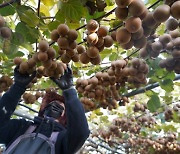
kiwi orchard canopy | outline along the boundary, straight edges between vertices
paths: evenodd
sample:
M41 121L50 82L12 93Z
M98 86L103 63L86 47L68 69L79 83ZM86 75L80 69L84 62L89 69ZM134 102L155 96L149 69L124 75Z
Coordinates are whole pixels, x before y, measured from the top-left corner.
M72 70L75 77L74 84L84 107L87 112L87 116L91 125L92 133L88 142L81 150L82 153L93 153L98 151L107 152L111 151L129 153L135 152L142 153L180 153L180 146L178 141L180 130L178 123L180 114L179 97L179 87L180 59L180 31L179 27L180 11L180 1L176 0L148 0L144 1L140 0L117 0L113 1L97 0L89 0L83 1L79 0L43 1L36 2L32 0L22 4L15 1L0 4L0 44L1 48L0 55L0 93L6 92L13 82L12 72L15 65L19 65L20 72L31 74L36 70L37 72L36 78L30 83L28 91L23 95L21 103L30 109L39 110L39 103L44 94L43 90L56 90L54 84L50 81L48 77L58 78L63 75L68 63ZM144 93L137 96L130 96L127 94L144 89ZM155 90L146 88L158 84L159 88ZM33 113L21 106L20 109L27 111L32 115ZM101 143L106 144L105 148ZM163 137L158 133L163 133Z

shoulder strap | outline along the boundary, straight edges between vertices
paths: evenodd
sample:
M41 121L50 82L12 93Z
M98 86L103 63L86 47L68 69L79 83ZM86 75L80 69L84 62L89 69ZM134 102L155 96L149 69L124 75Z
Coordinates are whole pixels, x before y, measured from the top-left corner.
M52 132L50 139L49 137L50 141L52 141L53 143L57 143L56 142L59 132Z
M28 129L26 130L25 134L28 134L33 132L36 128L36 126L30 125Z

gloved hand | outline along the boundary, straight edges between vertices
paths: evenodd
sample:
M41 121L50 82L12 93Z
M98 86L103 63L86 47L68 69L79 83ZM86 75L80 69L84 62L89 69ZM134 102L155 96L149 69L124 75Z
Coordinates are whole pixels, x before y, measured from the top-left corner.
M56 78L51 77L51 81L52 80L57 84L60 89L64 91L64 90L71 89L69 88L73 87L73 80L72 71L68 65L67 68L64 73L64 75L63 75L58 79L54 79Z
M21 87L26 88L27 85L33 80L36 75L36 71L33 72L31 76L30 75L26 73L27 74L21 74L18 69L19 69L19 66L15 66L17 67L14 69L14 82L20 86Z

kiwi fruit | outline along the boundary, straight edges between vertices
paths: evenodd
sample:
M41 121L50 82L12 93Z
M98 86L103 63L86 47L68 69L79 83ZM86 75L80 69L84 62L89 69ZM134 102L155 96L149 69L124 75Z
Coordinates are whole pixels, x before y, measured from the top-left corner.
M60 37L57 41L59 47L63 49L67 49L69 46L69 40L68 42L67 38L63 37Z
M151 46L152 50L155 51L161 51L163 48L163 46L160 41L157 41L151 44Z
M127 50L132 48L134 44L132 38L128 43L124 44L121 45L122 48Z
M41 61L47 61L48 59L48 54L45 52L39 52L38 55L38 60Z
M146 46L147 42L147 38L144 36L143 35L140 39L134 40L134 47L137 48L142 48Z
M63 37L67 35L69 31L69 27L65 24L60 24L57 28L58 34Z
M179 37L180 37L180 33L178 29L174 30L169 32L169 33L173 39Z
M76 41L73 41L69 42L69 48L71 49L75 49L77 46L77 42Z
M50 68L51 70L55 70L57 67L57 62L53 60L52 59L52 64Z
M164 59L165 60L161 60L159 63L159 67L164 68L166 67L166 60Z
M149 12L143 20L143 26L145 26L149 28L154 28L157 23L154 18L153 16L153 12Z
M146 7L144 11L139 17L142 21L143 20L145 19L149 12L149 11Z
M98 41L98 35L96 33L92 33L88 35L87 38L87 42L91 45L95 45Z
M50 59L54 59L56 54L56 50L54 48L50 47L49 48L47 51L48 57Z
M174 18L171 18L167 20L165 24L166 25L166 29L170 31L171 31L175 30L178 26L179 25L178 21Z
M173 45L174 46L172 41L170 42L166 45L166 50L172 51L171 50L173 49Z
M77 39L78 38L78 34L76 30L73 29L69 30L69 31L67 35L68 36L68 40L73 41Z
M104 37L104 46L107 47L111 47L113 44L113 40L111 36L108 35Z
M60 49L59 48L58 53L60 55L64 55L62 54L66 53L66 50Z
M72 60L71 59L65 52L61 57L61 61L64 63L68 63Z
M103 46L104 44L104 38L103 37L99 37L98 40L98 41L95 45L97 48Z
M159 6L154 10L153 15L153 16L156 22L160 22L161 23L166 21L170 16L170 6L165 4Z
M87 49L87 53L88 57L93 58L97 57L99 53L98 47L97 49L95 46L91 46Z
M35 52L32 57L36 62L39 62L38 56L39 52Z
M77 49L78 54L81 54L86 51L85 47L81 45L79 45L78 44Z
M104 43L102 46L98 47L97 47L99 51L99 52L103 51L105 46L104 47Z
M133 41L134 40L139 39L143 36L144 32L143 28L142 27L136 32L131 34L132 36Z
M139 54L141 58L145 58L149 55L148 54L146 47L142 48L141 48L139 52Z
M73 57L72 56L72 61L75 62L79 62L80 57L78 53L75 53Z
M174 67L176 61L175 60L173 57L168 57L166 60L166 66L170 67Z
M6 27L2 27L0 30L0 33L2 37L6 39L10 38L12 33L10 28Z
M98 22L95 20L92 19L87 23L86 27L89 32L92 33L97 31L99 26Z
M19 57L15 57L13 61L16 66L17 64L17 66L21 64L22 60L23 59Z
M159 41L164 45L165 45L171 41L171 35L167 34L165 34L159 37Z
M48 42L45 40L41 40L39 43L38 47L40 51L44 52L48 50L49 46Z
M50 37L52 38L50 39L56 42L58 40L59 36L57 29L54 29L51 33Z
M178 37L173 40L173 45L176 47L180 47L180 37Z
M90 58L90 61L93 65L97 65L101 63L101 58L99 54L98 55L98 56L94 58Z
M116 33L116 38L117 42L121 45L121 44L125 44L129 42L131 39L131 33L128 32L126 28L119 28Z
M145 37L147 37L151 35L152 31L152 29L145 26L143 26L143 32Z
M19 71L23 74L26 73L29 68L29 67L28 63L23 61L23 63L22 61L19 67Z
M115 2L120 8L124 8L128 6L128 4L129 6L132 1L133 0L115 0Z
M105 26L100 26L98 30L97 31L98 36L101 37L105 37L108 33L108 28Z
M173 49L172 54L173 58L180 58L180 49Z
M150 57L155 58L159 56L160 52L159 50L154 50L156 51L152 50L150 54Z
M131 33L136 33L141 27L142 23L140 18L138 17L131 17L127 19L125 25L126 29Z
M0 28L1 28L5 25L5 21L3 17L1 15L0 18Z
M34 67L36 64L36 62L33 58L29 58L31 59L28 59L27 64L28 62L29 68L30 68Z
M180 19L180 10L179 12L180 5L180 1L177 1L173 3L170 10L171 14L171 16L177 19Z
M114 32L111 32L111 36L114 41L116 41L116 31L112 31Z
M52 61L53 60L49 59L46 61L42 62L43 65L46 69L51 67L52 65Z
M67 50L66 51L66 55L71 58L75 55L76 51L74 50L69 49Z
M64 68L62 64L63 63L58 62L57 65L56 72L57 70L58 74L62 74L60 75L64 74Z
M90 62L90 59L86 52L83 52L80 56L80 61L84 64L86 64Z
M145 6L143 2L144 1L138 0L133 0L128 7L128 9L129 13L133 16L140 16L145 10Z
M140 65L140 60L137 58L133 58L131 62L131 63L134 68L138 68Z
M115 16L120 20L125 20L128 16L128 8L123 8L117 7L115 10Z

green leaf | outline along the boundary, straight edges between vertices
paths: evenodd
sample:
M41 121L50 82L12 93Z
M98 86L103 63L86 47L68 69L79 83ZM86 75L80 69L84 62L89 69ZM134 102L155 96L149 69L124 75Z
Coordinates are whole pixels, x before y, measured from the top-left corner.
M112 61L116 60L118 58L118 54L115 52L114 52L109 56L109 60Z
M79 21L81 18L82 17L84 8L83 9L82 3L78 0L69 0L68 2L64 2L60 1L59 4L60 4L59 7L61 11L62 15L64 15L64 17L71 21Z
M13 54L13 53L17 52L18 47L16 45L12 44L10 40L4 40L3 45L3 49L2 49L4 54L9 55L9 54Z
M160 106L160 100L158 96L156 95L152 95L150 99L147 104L147 108L152 112L158 111L157 110Z
M54 21L48 24L49 31L50 30L51 31L57 28L60 23L61 22L55 21Z
M0 14L3 16L7 16L15 14L15 8L12 6L7 6L3 8L0 8Z
M173 87L174 85L172 80L171 79L167 79L160 82L160 87L166 91L166 92L170 92L173 91L174 88Z
M25 22L28 26L32 27L36 27L39 23L39 18L36 14L30 7L24 6L20 5L22 6L18 6L17 8L17 12L19 16L21 21Z
M108 117L109 116L100 116L100 121L104 123L108 123L109 122Z
M104 114L100 111L100 107L99 109L94 110L94 113L99 116L102 116Z
M8 59L7 55L3 54L5 53L0 52L0 62L3 61L9 60Z
M21 51L19 51L13 54L8 55L8 58L12 59L16 57L23 57L24 55L25 54Z

